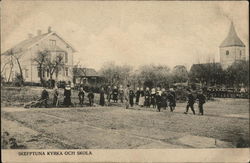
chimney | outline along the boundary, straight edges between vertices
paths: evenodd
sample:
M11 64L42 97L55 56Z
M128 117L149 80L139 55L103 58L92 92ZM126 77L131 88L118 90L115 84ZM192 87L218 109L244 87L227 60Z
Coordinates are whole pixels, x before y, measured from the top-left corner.
M41 30L37 30L37 34L38 36L42 34L42 31Z
M33 34L29 33L28 36L29 39L33 37Z
M52 31L50 25L48 28L48 33L51 33Z

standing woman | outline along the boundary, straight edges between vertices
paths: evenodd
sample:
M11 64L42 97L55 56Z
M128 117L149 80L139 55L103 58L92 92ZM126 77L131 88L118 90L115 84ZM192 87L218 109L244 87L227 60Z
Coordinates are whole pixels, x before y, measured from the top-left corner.
M175 110L176 104L176 94L173 88L170 88L170 93L173 97L173 100L171 102L171 109L172 107L171 111Z
M143 87L141 87L140 91L139 102L139 106L143 107L144 105L145 100Z
M162 95L160 96L162 96L161 101L162 99L161 104L162 107L165 111L168 105L167 104L167 94L165 89L163 87L162 91Z
M118 101L118 90L116 86L114 86L113 93L112 92L113 98L113 100L116 104Z
M125 104L125 108L128 109L129 107L129 95L130 85L127 85L127 88L125 88L124 93Z
M108 86L107 91L107 97L108 103L110 103L112 91L111 86Z
M152 104L154 109L156 105L156 93L155 88L152 88L151 91L151 97L150 95L151 99L150 102L150 107Z
M59 102L58 99L59 95L58 88L55 86L53 94L54 94L53 101L53 106L56 106L57 107Z
M150 92L149 87L147 87L145 93L145 105L146 107L150 107Z
M66 85L65 89L64 90L64 104L67 108L68 107L71 105L71 89L70 85Z
M138 86L135 94L136 96L136 105L140 104L139 103L140 92L140 88Z
M130 89L129 92L129 103L132 108L134 104L134 95L135 95L132 89Z
M123 103L124 95L124 90L122 85L120 85L119 92L119 98L121 102L122 103Z
M102 106L106 105L105 104L104 90L103 86L100 91L100 100L99 104Z

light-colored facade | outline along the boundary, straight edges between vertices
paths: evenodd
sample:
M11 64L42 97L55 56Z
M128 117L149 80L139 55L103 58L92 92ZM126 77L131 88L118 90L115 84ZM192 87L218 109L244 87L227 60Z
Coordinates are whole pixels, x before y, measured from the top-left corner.
M221 44L219 48L220 48L220 62L222 66L223 69L225 69L231 65L236 61L242 60L246 60L245 47L244 43L241 41L236 32L234 26L232 22L230 28L230 29L228 34L226 38Z
M51 59L58 55L62 55L63 57L64 66L60 69L58 73L55 72L53 75L53 79L56 81L73 81L73 61L75 49L57 34L49 29L47 33L43 34L42 35L39 31L37 36L27 39L10 49L6 52L2 54L1 58L5 61L10 61L11 56L7 54L11 51L19 58L20 65L23 71L23 75L25 82L39 83L40 81L39 73L37 64L34 60L38 55L38 51L49 50L49 55ZM20 72L18 65L15 59L12 56L13 66L11 74L11 64L6 65L2 74L7 82L9 77L11 81L15 76L15 74ZM43 79L47 80L50 78L48 70L42 72Z

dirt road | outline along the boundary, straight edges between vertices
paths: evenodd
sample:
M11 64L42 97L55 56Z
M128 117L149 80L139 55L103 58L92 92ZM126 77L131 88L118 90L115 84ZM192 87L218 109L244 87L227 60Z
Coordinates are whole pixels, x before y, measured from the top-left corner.
M28 148L36 149L51 148L57 148L61 149L70 148L96 148L126 149L139 148L214 148L233 147L237 146L239 139L244 140L245 144L249 145L249 130L248 126L249 122L248 115L248 101L239 99L217 99L219 100L209 102L205 104L205 116L192 115L191 113L187 115L183 114L185 106L185 104L178 104L174 114L167 110L159 112L152 108L140 108L138 107L127 109L120 107L97 107L67 108L33 108L29 109L19 108L2 108L2 131L8 131L12 137L16 138L19 144L23 144Z

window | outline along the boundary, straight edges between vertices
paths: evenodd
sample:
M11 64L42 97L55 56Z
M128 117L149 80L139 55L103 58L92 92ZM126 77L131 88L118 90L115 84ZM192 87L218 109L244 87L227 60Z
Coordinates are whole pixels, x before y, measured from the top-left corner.
M57 69L55 73L56 75L56 79L58 77L58 73L59 73Z
M40 77L40 71L39 67L37 67L38 77Z
M65 68L65 75L68 76L68 68Z
M42 76L45 77L45 72L46 71L42 70Z
M49 69L47 69L47 77L49 77Z
M229 55L229 51L227 49L226 54L227 55Z
M65 63L68 63L68 53L66 51L65 56Z
M242 54L241 50L240 49L240 58Z
M28 69L25 69L25 78L28 78Z
M56 46L56 40L50 40L50 45L52 46Z

